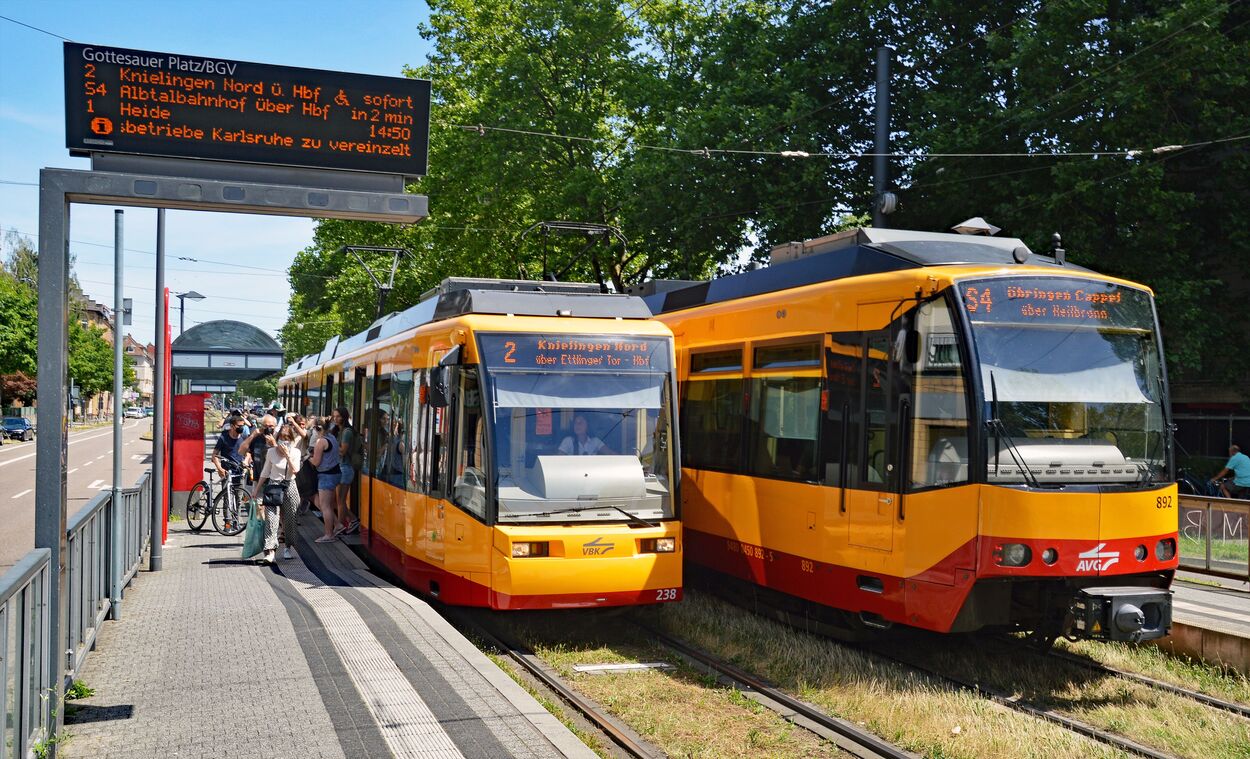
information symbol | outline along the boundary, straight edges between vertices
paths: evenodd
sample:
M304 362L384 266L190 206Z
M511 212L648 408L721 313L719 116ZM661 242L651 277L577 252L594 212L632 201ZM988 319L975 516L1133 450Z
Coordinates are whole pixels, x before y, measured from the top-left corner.
M107 135L112 133L114 127L112 121L105 117L97 117L91 120L90 125L92 132L99 135Z

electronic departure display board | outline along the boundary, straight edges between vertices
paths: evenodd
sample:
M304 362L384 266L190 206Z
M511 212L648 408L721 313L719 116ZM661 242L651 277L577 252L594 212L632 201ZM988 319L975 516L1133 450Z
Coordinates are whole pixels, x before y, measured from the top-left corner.
M987 280L966 281L957 285L964 311L973 322L1009 323L1076 324L1147 329L1154 329L1154 316L1151 296L1148 292L1103 281L1052 277L1013 277Z
M425 175L427 164L431 82L424 80L345 73L66 42L64 48L66 99L66 141L71 153L112 152L361 171L412 176Z
M666 372L670 370L670 342L661 338L626 336L596 336L574 335L548 336L533 334L484 334L479 337L483 362L493 369L535 370L540 369L563 371Z

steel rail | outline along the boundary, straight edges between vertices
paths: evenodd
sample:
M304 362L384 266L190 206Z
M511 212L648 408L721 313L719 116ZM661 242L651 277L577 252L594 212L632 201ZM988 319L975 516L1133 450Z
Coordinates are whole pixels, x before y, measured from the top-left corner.
M957 689L971 692L1007 708L1060 726L1098 742L1117 748L1127 753L1152 759L1178 759L1175 755L1166 753L1048 708L1035 705L1019 697L976 683L969 682L910 661L887 654L871 648L800 628L785 622L781 623L793 629L817 635L837 645L855 650L914 670ZM713 588L710 592L752 613L758 612L736 604L731 595L719 593ZM789 618L786 612L761 599L756 602L762 606L782 612L781 619ZM765 617L776 621L777 617Z
M634 623L663 645L684 657L695 661L741 686L743 690L754 691L803 719L798 721L774 708L784 718L834 743L844 750L862 759L914 759L918 755L906 751L851 723L828 714L809 704L795 698L749 673L641 622ZM808 720L820 729L814 730L802 720ZM834 738L826 733L834 733Z
M1137 673L1126 671L1098 662L1089 660L1065 651L1050 650L1047 655L1083 668L1117 677L1145 685L1149 687L1196 701L1207 706L1232 713L1244 718L1250 719L1250 706L1225 700L1203 693Z
M468 618L467 614L445 607L443 616L454 617L462 626L469 627L489 645L508 657L581 714L629 755L641 759L663 759L666 755L634 734L625 724L608 714L599 704L577 692L530 650L506 640L486 628L482 623Z

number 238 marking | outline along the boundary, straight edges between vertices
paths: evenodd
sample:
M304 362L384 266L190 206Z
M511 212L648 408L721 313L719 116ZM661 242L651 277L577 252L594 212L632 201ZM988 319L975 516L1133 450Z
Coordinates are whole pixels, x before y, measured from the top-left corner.
M674 588L669 588L665 589L657 589L655 601L673 601L677 600L678 593L678 589Z

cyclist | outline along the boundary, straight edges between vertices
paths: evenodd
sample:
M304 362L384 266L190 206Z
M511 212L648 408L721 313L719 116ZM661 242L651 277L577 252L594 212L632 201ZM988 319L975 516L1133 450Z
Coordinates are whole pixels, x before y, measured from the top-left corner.
M244 419L238 415L233 415L228 420L226 428L219 436L214 447L211 459L213 465L224 482L228 482L228 474L235 474L243 470L244 462L243 454L239 451L239 443L244 437L246 426Z
M1235 476L1231 485L1225 481L1220 483L1221 494L1226 498L1237 498L1241 499L1250 498L1250 458L1240 452L1239 446L1233 444L1229 449L1229 458L1225 466L1212 480L1213 483L1230 474Z

